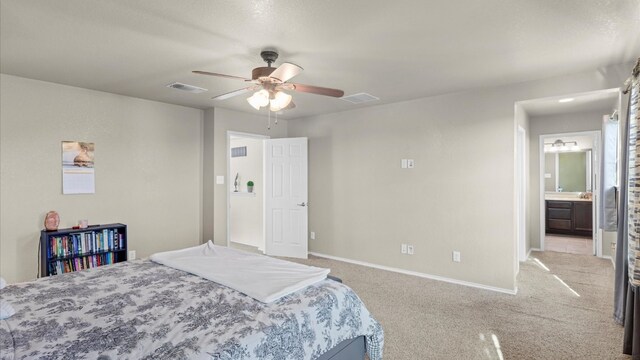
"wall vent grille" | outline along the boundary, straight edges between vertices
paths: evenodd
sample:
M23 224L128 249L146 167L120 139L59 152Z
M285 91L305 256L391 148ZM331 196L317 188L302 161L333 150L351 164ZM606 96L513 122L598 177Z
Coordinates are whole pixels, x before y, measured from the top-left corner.
M246 157L247 155L247 147L245 146L243 147L239 147L231 148L231 157Z

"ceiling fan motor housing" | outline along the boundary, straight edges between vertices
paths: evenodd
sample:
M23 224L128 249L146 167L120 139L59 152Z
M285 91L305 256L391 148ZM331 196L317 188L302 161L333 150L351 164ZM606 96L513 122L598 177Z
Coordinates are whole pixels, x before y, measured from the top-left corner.
M265 50L260 53L262 59L269 65L266 67L258 67L252 70L252 80L260 80L269 82L268 76L277 68L271 67L271 64L275 62L278 57L278 52L271 50Z
M276 70L276 68L272 67L257 67L252 70L252 80L257 80L261 78L266 78L262 80L269 80L267 79L272 72Z
M260 54L263 60L267 63L270 68L271 64L275 62L278 57L278 53L276 51L270 50L265 50L260 53Z

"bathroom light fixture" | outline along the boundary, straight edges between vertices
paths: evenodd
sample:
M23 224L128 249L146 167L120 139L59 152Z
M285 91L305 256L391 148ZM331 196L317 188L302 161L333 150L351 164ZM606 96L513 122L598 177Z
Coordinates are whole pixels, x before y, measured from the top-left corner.
M557 101L560 103L564 103L571 102L575 100L575 98L564 98Z
M576 141L568 141L566 142L560 139L558 139L552 143L544 143L545 147L549 145L550 147L548 151L550 152L569 151L579 151L580 149ZM545 152L547 151L546 149Z

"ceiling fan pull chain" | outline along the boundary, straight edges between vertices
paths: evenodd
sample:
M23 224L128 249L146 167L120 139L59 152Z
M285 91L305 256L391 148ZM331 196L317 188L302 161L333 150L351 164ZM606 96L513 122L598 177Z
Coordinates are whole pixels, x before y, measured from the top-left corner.
M278 112L276 112L275 115L275 125L279 124L278 123Z
M268 108L268 123L267 128L269 131L271 127L271 123L270 116L271 112Z

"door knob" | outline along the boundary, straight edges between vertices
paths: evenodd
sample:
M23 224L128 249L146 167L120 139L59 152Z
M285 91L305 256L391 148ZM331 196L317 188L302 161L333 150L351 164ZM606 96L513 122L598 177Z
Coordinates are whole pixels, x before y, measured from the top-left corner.
M306 206L306 203L304 202L301 203L296 205L304 207Z

